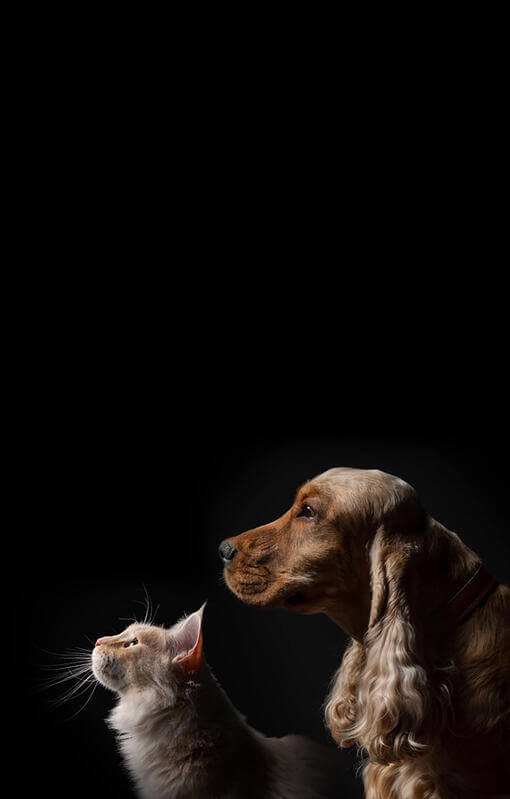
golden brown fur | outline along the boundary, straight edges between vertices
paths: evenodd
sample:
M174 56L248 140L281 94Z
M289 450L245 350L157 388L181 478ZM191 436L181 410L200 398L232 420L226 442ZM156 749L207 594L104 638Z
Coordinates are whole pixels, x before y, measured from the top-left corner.
M376 470L332 469L301 487L291 508L278 520L228 540L237 553L225 568L226 583L243 601L266 608L287 607L301 613L325 612L352 637L333 685L326 707L326 722L340 746L358 745L365 755L364 781L367 799L480 799L486 796L510 796L510 588L502 585L493 590L462 624L443 631L430 631L424 618L447 601L471 575L481 561L461 540L425 512L413 488L398 478Z

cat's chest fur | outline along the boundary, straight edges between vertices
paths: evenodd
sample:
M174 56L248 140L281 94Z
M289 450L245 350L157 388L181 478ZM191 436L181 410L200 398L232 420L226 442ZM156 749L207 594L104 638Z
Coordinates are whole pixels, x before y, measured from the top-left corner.
M124 761L134 780L140 797L144 799L231 799L260 797L260 784L255 794L253 785L246 784L240 793L240 783L244 783L247 775L255 771L263 776L268 770L267 755L261 750L255 737L234 709L225 703L222 696L202 691L194 695L194 700L179 701L170 709L158 706L144 697L143 701L120 702L110 716L110 724L117 730Z

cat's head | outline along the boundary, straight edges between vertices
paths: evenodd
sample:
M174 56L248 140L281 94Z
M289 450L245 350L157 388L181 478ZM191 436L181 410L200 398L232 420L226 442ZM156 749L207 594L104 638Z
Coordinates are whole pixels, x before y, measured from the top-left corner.
M116 692L121 696L132 689L142 691L148 688L156 688L166 692L182 679L186 679L199 670L203 663L202 640L202 617L205 603L199 610L185 618L169 629L145 623L133 623L118 635L99 638L96 643L92 655L92 670L97 680L107 688Z

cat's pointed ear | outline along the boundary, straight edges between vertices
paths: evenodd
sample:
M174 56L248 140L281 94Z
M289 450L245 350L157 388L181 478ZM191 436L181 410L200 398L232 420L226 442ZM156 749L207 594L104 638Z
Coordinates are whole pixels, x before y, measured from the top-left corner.
M176 653L172 659L172 663L179 663L185 668L190 671L194 671L201 665L203 651L202 618L206 602L204 602L200 609L186 618L173 628L170 632Z

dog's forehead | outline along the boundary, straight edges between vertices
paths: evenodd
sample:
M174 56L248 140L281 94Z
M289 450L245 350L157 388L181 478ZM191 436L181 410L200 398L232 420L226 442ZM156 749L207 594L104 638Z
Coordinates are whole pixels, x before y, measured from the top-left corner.
M381 476L385 473L372 469L365 469L350 467L334 467L315 476L312 482L317 483L348 483L369 480L375 476Z
M324 487L315 482L315 480L309 480L301 485L298 489L296 493L295 501L299 501L316 496L324 495Z
M328 470L316 476L309 482L313 485L321 487L341 487L350 488L356 486L362 488L370 488L375 486L386 487L398 485L407 485L404 481L393 475L382 471L378 469L364 469L348 467L337 467Z
M325 510L334 502L338 495L338 488L335 492L335 487L325 482L319 482L315 478L306 482L300 486L296 493L294 504L298 505L308 501L313 501L315 505Z
M338 510L343 509L349 510L353 507L359 509L368 508L382 512L410 501L415 503L420 501L413 487L400 478L377 469L361 469L346 467L337 467L329 470L318 475L306 485L309 497L314 489L336 506Z
M327 470L308 481L298 490L297 499L302 499L306 496L311 497L316 495L331 499L340 500L343 496L346 500L356 497L361 498L375 493L386 494L395 488L397 484L406 485L401 479L375 469L360 469L348 467L338 467Z
M304 490L308 495L317 494L328 494L331 492L338 492L339 489L346 489L355 486L359 487L367 480L368 470L364 470L345 467L336 467L328 470L317 475L302 486L300 490Z

